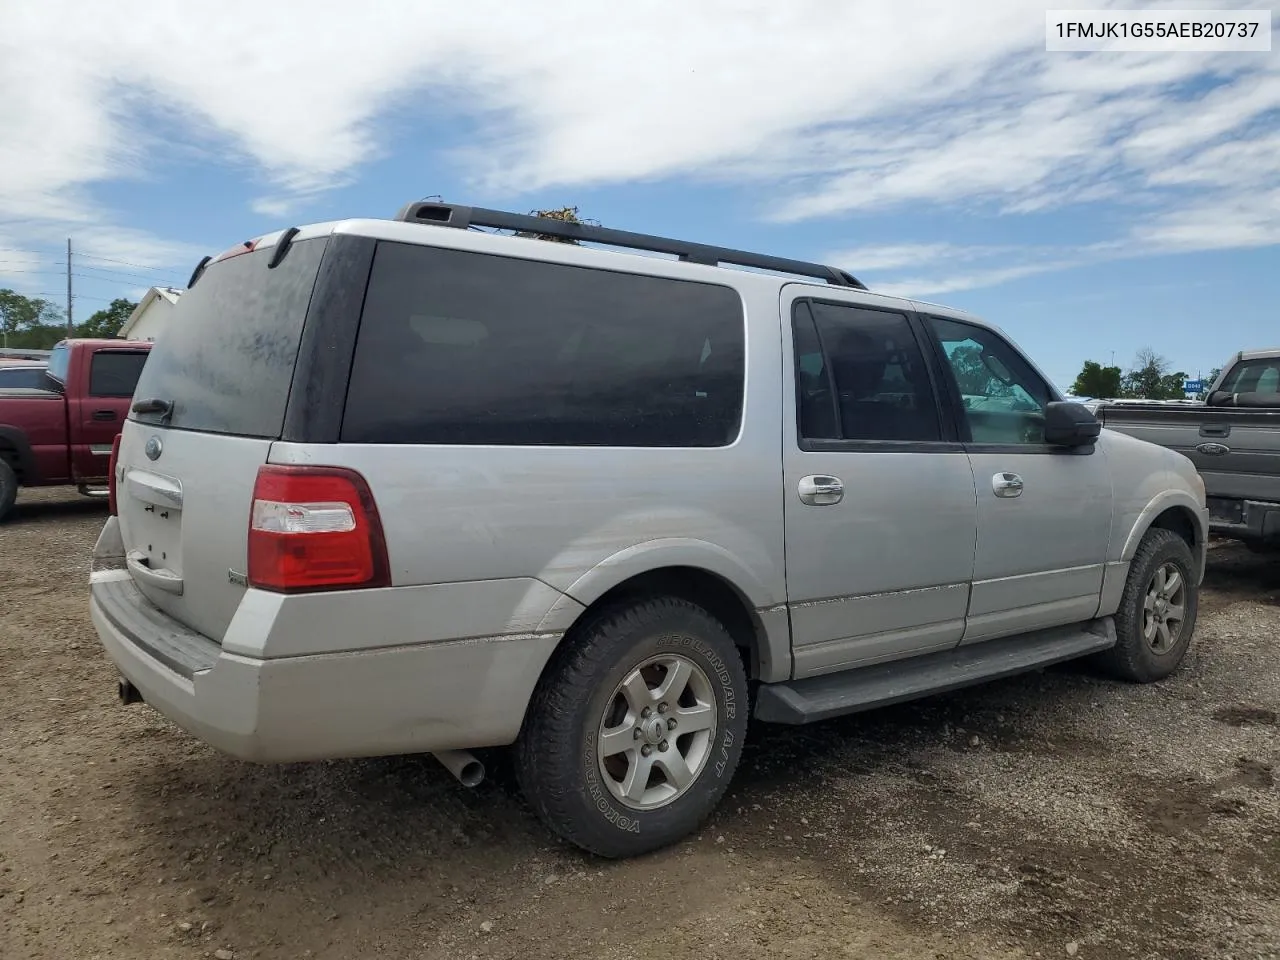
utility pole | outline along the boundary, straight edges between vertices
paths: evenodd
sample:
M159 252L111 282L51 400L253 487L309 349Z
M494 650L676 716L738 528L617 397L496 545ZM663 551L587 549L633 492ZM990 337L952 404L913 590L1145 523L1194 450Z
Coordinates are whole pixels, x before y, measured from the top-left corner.
M67 325L67 334L68 338L72 338L74 334L72 298L72 245L71 238L67 239L67 303L66 307Z

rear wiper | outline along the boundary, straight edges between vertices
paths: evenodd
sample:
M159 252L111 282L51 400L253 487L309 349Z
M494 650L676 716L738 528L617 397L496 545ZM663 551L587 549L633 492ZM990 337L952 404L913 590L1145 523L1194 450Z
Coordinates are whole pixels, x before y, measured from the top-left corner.
M172 401L156 398L146 398L134 402L131 407L132 412L139 415L150 414L158 414L161 420L167 420L172 414L174 405Z
M203 273L209 263L213 258L207 255L200 260L193 272L188 282L187 287L188 290L192 288Z
M287 254L294 237L300 232L299 227L290 227L283 232L281 236L277 241L275 248L267 265L268 269L274 269L281 263Z

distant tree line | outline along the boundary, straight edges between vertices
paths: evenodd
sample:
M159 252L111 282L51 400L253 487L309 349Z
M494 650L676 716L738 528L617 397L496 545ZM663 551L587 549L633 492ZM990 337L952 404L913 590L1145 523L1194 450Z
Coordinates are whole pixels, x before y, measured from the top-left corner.
M1148 347L1139 351L1130 370L1124 373L1119 366L1106 366L1091 360L1085 362L1071 389L1073 395L1104 399L1144 399L1155 400L1184 399L1184 381L1190 378L1185 371L1172 371L1168 360ZM1204 379L1206 384L1215 379L1220 369L1214 368Z
M0 291L0 345L11 348L48 349L68 335L65 312L49 300L28 297L3 287ZM125 298L116 298L105 308L97 311L83 322L74 326L74 335L78 337L114 338L138 304Z

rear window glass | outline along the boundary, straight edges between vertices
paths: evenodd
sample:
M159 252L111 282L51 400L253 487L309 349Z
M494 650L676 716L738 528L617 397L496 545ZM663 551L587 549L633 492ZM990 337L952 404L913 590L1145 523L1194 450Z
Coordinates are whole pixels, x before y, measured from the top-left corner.
M147 358L147 353L143 351L130 352L126 351L106 350L95 352L90 361L89 396L124 398L132 397Z
M0 363L0 389L10 388L39 389L51 391L53 386L46 373L46 368L42 367L8 366Z
M48 374L60 383L65 384L69 368L70 350L66 345L58 345L52 350L48 363Z
M743 410L744 312L737 292L722 286L395 243L378 244L354 359L342 433L346 442L452 444L702 447L726 445L736 438Z
M274 270L267 267L273 248L238 256L210 265L195 285L181 296L145 365L134 394L137 399L158 399L174 403L168 425L181 429L273 439L280 435L306 313L327 237L295 242L282 262Z

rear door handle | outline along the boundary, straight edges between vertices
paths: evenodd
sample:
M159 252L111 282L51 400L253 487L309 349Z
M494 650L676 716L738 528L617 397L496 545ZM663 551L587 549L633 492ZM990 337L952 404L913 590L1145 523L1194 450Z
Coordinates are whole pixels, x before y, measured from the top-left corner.
M798 494L802 502L809 505L832 505L840 502L843 497L843 484L839 478L827 475L811 475L802 478L798 485Z
M116 413L112 410L96 410L92 415L92 420L97 421L113 421L117 419Z
M1229 436L1231 428L1229 424L1217 424L1208 423L1200 425L1199 434L1205 437L1212 437L1225 438Z
M995 474L992 478L992 488L995 495L1000 498L1012 498L1020 496L1024 486L1022 478L1014 473L1003 472Z

